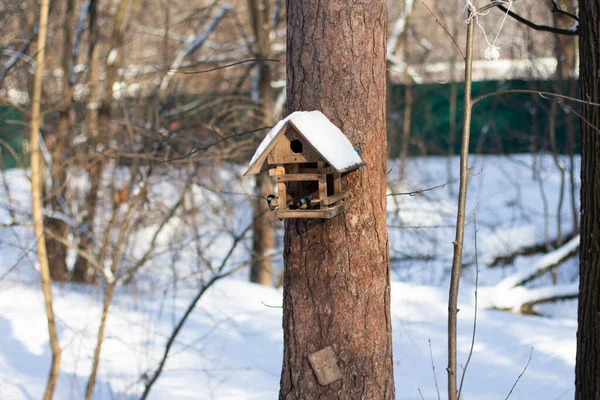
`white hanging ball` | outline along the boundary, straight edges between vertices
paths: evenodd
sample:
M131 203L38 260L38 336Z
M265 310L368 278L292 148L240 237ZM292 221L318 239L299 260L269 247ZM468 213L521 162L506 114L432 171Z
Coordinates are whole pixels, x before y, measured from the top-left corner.
M489 61L494 61L499 59L500 55L500 54L499 50L500 48L494 45L489 45L486 49L484 53L485 58Z

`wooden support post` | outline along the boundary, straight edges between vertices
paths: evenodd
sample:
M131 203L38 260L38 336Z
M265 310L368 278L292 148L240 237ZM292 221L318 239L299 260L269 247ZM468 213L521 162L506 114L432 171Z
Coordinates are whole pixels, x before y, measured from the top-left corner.
M322 210L325 207L324 200L327 196L327 183L326 174L323 173L324 167L324 162L318 162L318 171L320 175L319 175L318 179L319 201L319 206Z
M292 181L287 183L288 194L292 197L294 202L299 199L300 189L300 183L296 179L292 179ZM290 175L298 176L299 168L299 164L292 164L288 166L288 170L289 174L287 174L283 177L277 177L277 183L284 182L279 180L280 178L284 178Z
M341 176L339 173L335 172L333 174L333 194L335 195L341 193Z
M284 182L279 182L277 183L279 202L279 210L286 210L288 209L287 204L287 196L286 183ZM285 174L285 168L283 165L279 165L275 168L277 175L284 176Z

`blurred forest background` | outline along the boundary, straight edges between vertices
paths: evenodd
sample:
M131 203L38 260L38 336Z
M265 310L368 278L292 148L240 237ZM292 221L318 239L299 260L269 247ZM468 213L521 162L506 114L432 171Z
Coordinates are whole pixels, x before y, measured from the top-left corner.
M256 147L275 122L285 116L286 9L284 0L51 0L42 86L40 144L46 171L43 182L44 230L52 281L77 283L76 288L103 298L88 348L90 372L85 397L92 397L108 313L119 290L141 297L157 292L176 299L185 287L196 293L186 310L191 311L211 285L231 275L274 287L282 284L281 224L270 217L264 198L275 190L267 176L248 183L241 176ZM449 275L449 252L437 245L450 236L453 210L437 196L417 191L440 184L444 199L456 199L456 167L462 120L464 62L450 36L463 47L466 31L464 5L459 2L390 0L387 56L389 185L388 218L393 279L439 286ZM579 107L548 100L536 93L509 93L484 99L473 108L471 153L488 156L493 165L520 165L519 172L501 171L514 198L502 198L502 212L481 216L482 229L499 236L482 243L482 263L495 270L487 283L494 286L514 270L504 268L520 256L548 254L578 235L579 226ZM3 0L0 4L0 247L0 280L30 284L38 281L25 271L34 271L29 197L29 136L40 6L35 0ZM547 29L536 30L492 8L476 30L473 97L504 90L529 89L578 97L578 54L574 18L576 6L572 0L518 0L512 10L538 26L571 30L574 35L559 35ZM517 284L531 288L571 284L559 299L575 298L577 243L554 264L545 264L531 278ZM143 365L138 382L143 399L161 373L170 348L189 313L171 320L174 330L152 339L162 344L167 337L165 352ZM483 32L500 48L500 59L489 61L483 56L487 45ZM491 304L496 308L533 312L533 303L525 301L511 305ZM466 267L476 265L476 251L470 243L465 256ZM516 231L518 224L536 225L525 234ZM415 194L423 195L419 205L410 202ZM538 303L557 300L556 296L545 296ZM522 174L531 177L527 183L518 181Z

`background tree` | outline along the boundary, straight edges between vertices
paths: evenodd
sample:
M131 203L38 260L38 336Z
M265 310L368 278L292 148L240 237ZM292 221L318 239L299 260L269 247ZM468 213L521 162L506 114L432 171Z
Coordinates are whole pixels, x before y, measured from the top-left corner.
M252 30L255 38L254 51L256 59L260 60L256 70L255 98L259 106L258 115L258 126L269 126L274 125L274 112L276 96L275 90L271 87L272 69L268 61L263 61L270 58L271 50L270 35L278 20L271 16L273 8L271 0L248 0L248 6L250 13ZM267 196L273 192L273 184L271 178L262 174L256 175L255 192L257 196L253 201L253 236L252 259L250 270L250 281L266 285L270 285L272 281L272 258L267 254L274 249L275 232L268 206L265 200Z
M577 351L576 368L576 400L600 400L600 334L600 260L600 110L592 105L583 105L581 127L581 211L580 284L578 311ZM579 45L580 53L580 87L582 100L600 103L600 24L600 0L581 0L579 5L580 15L579 27L580 31Z
M53 211L60 213L66 213L65 197L67 185L67 170L65 153L67 149L67 140L70 128L70 117L72 110L72 89L69 74L72 57L72 30L75 2L74 0L67 0L64 5L63 38L61 60L61 66L63 71L62 86L62 101L59 113L56 132L46 139L46 143L51 153L52 163L51 167L52 185L46 188L48 203ZM45 237L52 280L57 281L68 281L67 256L67 247L50 237ZM69 228L68 224L61 218L47 217L45 225L54 234L62 238L66 238Z
M386 44L387 14L386 1L308 1L292 0L287 2L288 22L287 53L287 112L319 109L348 135L349 140L359 149L366 166L344 178L349 192L347 212L328 220L287 220L285 224L284 253L285 264L283 325L284 333L284 357L279 398L328 399L394 399L390 309L389 254L386 224ZM331 345L337 357L342 379L327 386L319 386L305 357Z

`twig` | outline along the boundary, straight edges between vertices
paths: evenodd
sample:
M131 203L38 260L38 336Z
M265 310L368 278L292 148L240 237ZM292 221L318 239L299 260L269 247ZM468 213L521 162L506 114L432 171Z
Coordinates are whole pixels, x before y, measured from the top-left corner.
M478 102L489 97L507 94L522 93L537 94L544 98L551 100L553 100L548 97L554 97L558 98L572 101L588 105L600 107L600 103L597 103L573 97L550 92L541 91L524 89L508 89L510 90L505 90L488 93L474 98L471 101L471 106Z
M88 147L97 154L112 159L116 160L122 157L145 159L149 160L156 164L175 162L184 160L189 161L190 157L200 152L208 150L226 141L248 135L258 132L270 129L273 127L272 126L268 126L229 135L204 146L196 147L188 151L187 153L180 156L175 156L168 158L156 156L144 153L140 154L138 153L118 152L113 149L109 149L101 151Z
M193 74L197 74L206 73L227 68L246 63L253 62L280 62L280 60L274 59L248 59L236 62L225 65L212 68L204 70L194 71L180 71L174 70L173 72L175 73L188 75Z
M262 200L263 196L252 194L247 193L235 192L220 190L215 189L208 186L199 182L195 182L195 185L200 187L210 192L218 194L231 195L242 196L250 198L258 198Z
M450 33L445 26L441 21L433 12L427 5L423 0L420 1L423 5L436 21L436 23L442 27L446 33L450 38L461 55L463 59L465 59L465 55L456 41L454 37Z
M420 189L415 191L410 192L406 192L392 193L386 195L388 196L413 196L421 194L425 192L433 191L441 189L447 186L460 180L460 178L458 178L451 181L432 187L424 189ZM472 168L469 168L469 176L471 177L476 176L480 174L482 170L474 174L471 174Z
M74 72L76 60L78 55L78 50L82 35L85 28L85 22L88 16L91 4L93 0L87 0L82 6L79 20L76 28L76 32L71 51L71 58L69 72L69 82L74 85L75 81L75 72Z
M30 34L21 46L18 51L14 53L10 59L5 63L4 63L0 72L0 82L2 82L9 71L17 62L20 58L21 59L28 61L27 58L30 58L25 54L33 39L34 34Z
M95 270L101 274L107 283L112 282L113 278L109 275L107 273L93 256L92 254L87 251L81 249L70 242L64 238L60 236L55 234L52 230L45 228L44 232L48 237L60 243L64 246L73 250L80 256L86 260Z
M514 19L523 24L535 30L548 32L570 36L579 36L579 29L575 29L573 30L569 29L557 28L544 25L537 24L524 18L500 5L497 5L498 9L505 13L506 13Z
M462 372L459 388L457 399L460 400L461 396L462 389L466 372L472 356L474 347L476 332L477 322L478 300L478 285L479 269L478 256L477 233L477 224L476 219L478 204L475 209L474 216L474 236L475 258L475 270L476 274L475 279L475 291L473 328L472 333L472 339L470 348L469 353Z
M429 345L430 359L433 373L434 381L438 398L438 400L441 400L441 397L437 380L437 376L436 375L434 362L432 352L431 344L431 340L429 338L428 343L429 341Z
M199 300L212 285L221 279L227 276L239 268L235 268L229 271L223 271L229 259L237 246L251 228L253 224L249 224L240 234L236 236L227 254L222 261L216 272L211 278L210 280L203 284L201 288L191 302L169 337L165 346L165 350L157 368L152 375L146 382L143 394L140 398L140 400L144 400L147 398L152 387L161 374L170 352L171 348L187 319L196 306Z
M20 257L14 262L12 266L7 269L0 277L0 281L4 280L7 276L15 270L25 258L27 258L35 251L36 247L35 243L33 243L30 247L25 249L21 249L22 253Z
M202 33L198 37L194 34L190 35L186 40L183 47L177 51L175 58L167 72L163 77L159 86L159 97L163 99L169 86L172 77L179 68L185 57L193 51L195 51L201 47L207 39L210 34L216 27L221 20L232 7L228 4L221 5L221 7L209 22Z
M455 225L443 225L439 224L441 225L404 225L406 226L400 225L387 225L388 228L399 229L417 229L415 230L424 229L429 229L450 228L454 228L457 226ZM464 225L466 226L470 224L470 222L469 222Z
M513 391L520 379L524 374L525 373L532 358L533 346L530 351L529 359L528 360L523 370L514 383L508 394L505 399L506 400L508 400Z
M512 89L510 90L506 90L488 93L472 100L472 105L481 100L494 96L512 93L529 93L536 94L545 99L556 102L558 104L563 104L561 100L568 100L586 105L600 107L600 103L596 103L564 95L554 93L523 89ZM592 129L600 133L600 129L598 128L576 111L568 105L564 105L568 110L579 118ZM551 98L555 97L559 99Z

